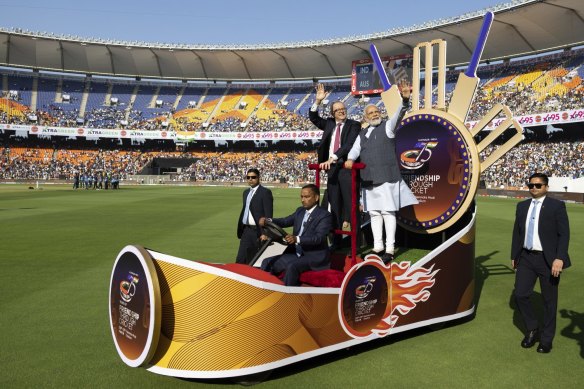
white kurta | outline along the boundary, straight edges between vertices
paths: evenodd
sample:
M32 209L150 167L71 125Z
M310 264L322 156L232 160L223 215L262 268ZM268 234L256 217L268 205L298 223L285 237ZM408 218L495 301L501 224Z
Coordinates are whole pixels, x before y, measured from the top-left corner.
M417 204L419 203L403 179L395 183L384 183L380 185L367 187L362 187L361 199L365 211L396 211L406 206ZM388 138L395 138L395 130L402 106L400 106L393 115L386 123L385 131ZM355 160L359 157L361 150L361 137L358 136L348 155L348 159ZM366 131L365 137L368 138L375 127L369 126Z

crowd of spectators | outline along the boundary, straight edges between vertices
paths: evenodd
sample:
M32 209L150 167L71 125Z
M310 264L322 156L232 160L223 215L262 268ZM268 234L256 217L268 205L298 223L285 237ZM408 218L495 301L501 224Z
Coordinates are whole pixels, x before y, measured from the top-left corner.
M84 118L80 118L80 113L78 108L69 109L64 109L63 105L52 104L33 111L27 108L22 110L8 109L4 104L0 104L0 123L29 125L34 124L45 126L66 127L71 127L84 126L89 128L112 129L124 128L125 129L145 131L156 130L164 130L169 129L167 123L167 118L171 116L171 112L161 112L155 117L148 119L144 118L144 113L137 110L130 110L130 114L127 116L127 109L115 106L107 106L92 109L86 112ZM35 117L35 120L31 120L30 117Z
M482 178L487 186L491 188L523 188L529 177L533 172L543 172L552 177L566 177L574 179L584 177L584 141L569 142L564 140L563 142L530 142L522 143L510 151L482 173ZM496 146L488 146L481 154L482 158L491 154Z
M77 119L79 116L79 110L75 108L71 110L65 110L59 105L52 104L42 110L37 110L36 114L38 122L46 125L64 127L72 127L77 126Z
M307 164L316 162L316 154L299 151L289 152L211 152L191 151L179 152L134 150L90 148L80 148L77 143L72 147L57 145L40 144L36 145L29 141L20 141L0 148L0 179L7 180L39 179L46 180L56 179L72 180L77 176L98 177L104 174L112 175L122 180L128 179L132 175L139 173L154 158L176 157L193 158L198 161L176 174L173 180L186 181L243 182L247 170L252 167L258 167L262 172L263 182L282 183L301 183L314 181L314 172L307 170Z
M185 181L194 178L198 181L229 182L245 182L244 178L247 170L254 167L260 169L263 182L272 183L287 183L291 184L313 182L315 173L307 169L308 163L316 163L316 155L302 152L280 152L260 153L256 152L244 153L227 152L214 155L195 154L200 160L182 172L177 179Z
M45 139L31 140L18 137L3 141L4 145L0 149L0 179L36 179L49 180L53 179L70 180L74 179L75 174L91 176L105 175L114 176L120 179L125 179L130 175L134 174L148 162L149 156L139 150L122 150L109 147L105 148L92 147L86 143L77 141L69 142L63 141L59 143Z
M316 153L301 151L284 152L280 151L260 152L213 151L209 152L195 151L175 152L88 148L55 148L44 146L33 146L9 145L0 148L0 179L60 179L73 180L76 174L95 176L106 174L113 175L122 180L140 172L152 158L176 157L195 158L197 162L177 173L173 179L180 181L196 181L242 183L247 170L252 167L258 167L262 173L262 181L269 183L287 183L295 185L314 181L314 172L307 169L308 163L316 163ZM482 173L482 179L489 188L517 188L522 187L530 173L537 171L545 172L551 176L575 178L584 177L584 140L574 141L534 142L523 142ZM496 146L490 146L482 152L481 158L490 155Z
M568 90L564 95L554 94L545 96L540 100L532 97L538 94L531 85L523 86L511 85L507 84L496 88L493 92L480 88L478 89L474 104L468 119L472 121L479 120L496 104L500 103L509 106L515 116L522 116L531 114L584 108L584 88Z
M246 171L251 167L260 168L263 182L287 182L293 184L314 181L314 173L307 170L307 164L316 162L315 153L279 147L268 152L202 151L189 150L182 152L148 151L144 148L99 147L86 144L64 145L55 140L51 143L18 141L14 139L9 142L4 141L0 151L0 179L74 179L76 175L83 177L115 177L123 180L137 173L154 157L182 157L197 158L198 162L176 174L173 179L187 181L242 182ZM508 105L515 116L552 111L584 108L584 88L576 70L584 65L583 52L571 53L566 56L560 55L537 62L511 63L484 68L478 76L486 82L478 91L468 120L480 120L497 102ZM315 131L308 118L279 107L277 117L231 117L211 120L206 127L186 117L173 118L172 110L145 113L123 104L91 109L84 114L83 125L87 127L136 129L144 131L170 129L221 132ZM528 139L512 150L481 175L488 187L521 187L529 173L536 171L546 172L550 176L578 178L584 176L583 160L584 148L583 136L579 135L575 140L541 140ZM71 127L79 125L80 111L55 103L34 111L21 107L16 110L7 93L3 92L0 102L0 123L30 124L29 117L36 116L36 123L43 125ZM515 75L539 74L549 74L537 84L526 77L511 81ZM552 85L573 85L561 93L547 93ZM447 74L447 83L453 85L458 77L456 71ZM328 116L327 107L320 107L322 116ZM359 112L354 112L353 118L360 121ZM491 146L484 151L487 156L495 146ZM310 104L311 99L307 99L305 104ZM300 101L288 106L297 106Z
M503 103L510 107L515 116L561 110L584 108L584 87L577 70L584 65L584 58L581 51L573 51L554 56L522 62L512 62L479 69L479 77L483 80L483 84L478 90L468 120L479 120L497 103ZM86 111L81 120L79 109L63 109L63 105L53 104L33 112L29 111L13 113L6 111L6 105L0 104L0 120L5 123L30 124L28 118L29 114L37 114L37 124L70 127L80 125L79 119L85 127L110 129L122 128L146 131L151 130L167 130L227 132L310 131L315 129L305 115L301 115L286 109L276 109L270 118L252 116L248 118L233 116L219 119L214 118L203 126L203 120L181 116L174 117L173 109L153 112L136 110L130 105L116 105L99 107ZM453 86L458 77L459 70L447 73L447 83ZM515 81L515 76L535 74L534 79L518 78L524 81ZM305 104L310 105L312 92L308 88ZM351 114L360 121L362 107ZM423 90L419 98L424 107ZM449 102L452 91L445 96ZM497 81L506 77L507 81L498 83ZM298 107L296 102L287 107ZM547 88L555 85L561 87L553 89ZM206 116L210 115L211 111L204 111Z

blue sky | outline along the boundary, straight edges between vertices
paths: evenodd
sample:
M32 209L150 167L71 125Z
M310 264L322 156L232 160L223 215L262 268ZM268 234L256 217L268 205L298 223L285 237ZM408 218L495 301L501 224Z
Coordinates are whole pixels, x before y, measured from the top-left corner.
M443 1L434 0L352 1L287 0L283 2L260 0L223 0L191 1L164 0L122 1L104 0L100 1L40 0L0 0L0 27L24 29L97 38L148 42L202 44L253 44L291 42L345 37L384 31L394 27L404 27L444 17L451 17L503 3L503 0Z

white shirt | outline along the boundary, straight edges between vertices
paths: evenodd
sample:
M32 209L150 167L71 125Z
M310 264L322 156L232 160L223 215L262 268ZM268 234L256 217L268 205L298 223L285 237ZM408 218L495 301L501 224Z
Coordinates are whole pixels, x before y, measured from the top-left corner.
M250 209L248 211L248 219L246 223L244 223L251 226L255 226L257 225L255 219L254 219ZM254 186L256 187L251 187L250 189L250 193L248 193L248 196L251 196L250 203L250 208L251 206L251 202L259 185Z
M541 243L539 236L538 228L539 220L539 216L542 208L543 202L546 196L543 196L537 199L532 199L528 211L525 226L525 230L526 232L524 240L524 247L532 250L539 251L543 251ZM527 233L529 226L530 218L532 210L534 206L535 201L539 201L534 219L533 244L531 248L527 247Z
M335 124L335 128L333 131L329 147L329 158L331 158L332 157L334 161L338 160L338 156L335 154L334 145L334 140L336 136L337 127L340 123L339 132L339 149L341 145L342 132L344 127L345 122L336 122Z

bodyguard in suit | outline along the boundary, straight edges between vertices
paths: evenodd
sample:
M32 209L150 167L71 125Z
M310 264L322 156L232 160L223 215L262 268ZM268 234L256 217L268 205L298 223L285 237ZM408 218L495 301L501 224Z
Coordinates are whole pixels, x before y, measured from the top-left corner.
M340 101L334 102L331 107L332 118L324 119L318 114L318 107L326 96L323 84L317 84L315 102L309 112L309 118L314 125L324 131L317 151L320 168L327 171L327 195L333 217L334 227L340 229L349 227L351 208L351 171L342 168L348 154L360 131L361 127L359 122L347 118L347 112L344 104Z
M326 210L318 206L320 198L319 189L313 184L308 184L301 189L301 199L302 205L292 214L283 218L276 218L271 221L282 228L293 226L293 234L285 236L288 246L282 255L268 258L262 262L262 269L276 275L285 271L284 281L287 286L299 286L299 278L301 273L310 270L322 270L330 268L330 260L327 240L327 236L332 228L332 215ZM260 225L264 226L265 218L260 219Z
M512 265L516 269L515 288L514 293L517 307L523 319L527 332L521 343L521 347L528 348L533 346L539 336L540 342L536 351L542 353L549 353L552 348L552 344L556 329L556 319L559 281L562 271L572 265L568 254L569 238L569 223L565 203L547 196L548 186L548 176L541 173L535 173L529 179L528 186L532 199L517 203L515 222L513 232L511 257ZM544 306L543 325L540 332L538 321L530 301L534 286L537 279L539 279Z
M238 221L237 232L237 236L240 240L239 248L236 259L236 263L248 264L259 248L259 239L261 235L261 229L258 224L261 217L272 217L273 213L273 197L271 191L260 184L260 173L258 169L252 168L247 171L246 179L250 187L243 192L243 206Z

